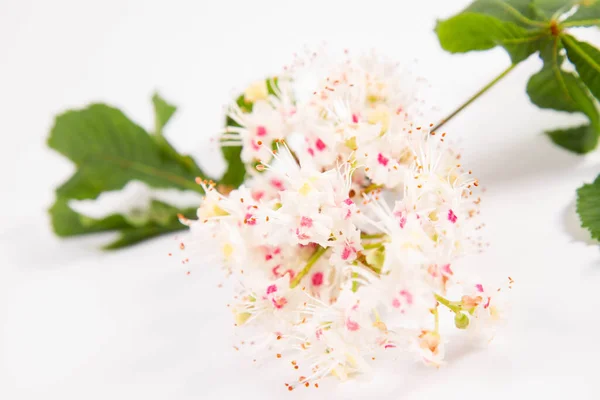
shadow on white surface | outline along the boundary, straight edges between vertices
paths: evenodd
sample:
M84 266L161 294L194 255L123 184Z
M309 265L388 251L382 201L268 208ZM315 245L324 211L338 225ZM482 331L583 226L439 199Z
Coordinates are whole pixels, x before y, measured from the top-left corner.
M542 175L551 175L557 172L576 168L585 163L582 157L559 148L551 142L547 136L542 134L532 134L532 132L525 132L517 139L504 142L495 138L490 139L490 146L484 149L480 148L475 154L469 157L469 164L487 186L493 186L497 184L530 179Z

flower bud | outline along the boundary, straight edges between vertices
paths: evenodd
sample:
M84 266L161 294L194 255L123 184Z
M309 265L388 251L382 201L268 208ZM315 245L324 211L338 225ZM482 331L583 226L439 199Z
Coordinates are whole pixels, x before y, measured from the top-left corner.
M469 318L465 313L460 312L456 314L454 319L455 325L458 329L466 329L469 325Z

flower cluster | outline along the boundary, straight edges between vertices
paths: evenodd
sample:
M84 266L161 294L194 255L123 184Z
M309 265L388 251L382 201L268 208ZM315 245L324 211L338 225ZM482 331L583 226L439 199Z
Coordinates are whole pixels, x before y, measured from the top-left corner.
M428 124L419 124L418 79L391 62L372 55L356 59L345 57L324 67L319 60L301 60L290 67L280 78L252 84L228 112L233 123L223 137L225 146L242 146L241 156L251 175L244 186L221 194L212 183L198 181L207 193L195 221L185 220L192 232L189 247L202 252L203 261L222 265L237 287L231 307L236 326L259 353L287 359L298 374L296 383L286 384L291 391L297 385L309 386L325 376L334 375L343 379L355 373L369 371L369 361L381 352L412 351L427 364L438 366L444 361L444 341L441 336L438 310L442 307L453 313L456 328L488 333L500 316L499 291L461 274L458 259L483 248L480 236L478 181L460 164L460 155L447 145L444 133L433 132ZM306 77L316 80L316 87L311 89ZM309 96L301 96L302 90L309 90Z

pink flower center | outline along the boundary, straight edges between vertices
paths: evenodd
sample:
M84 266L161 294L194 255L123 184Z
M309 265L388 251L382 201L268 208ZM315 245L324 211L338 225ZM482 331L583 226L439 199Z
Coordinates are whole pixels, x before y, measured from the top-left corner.
M278 265L273 268L272 269L272 273L277 277L283 276L278 272L278 271L281 266L282 265Z
M266 290L267 295L277 292L277 287L274 283L273 285L268 286Z
M483 292L484 290L482 284L476 284L475 286L478 292Z
M267 133L267 129L263 126L258 126L256 129L256 135L262 137L266 135Z
M312 283L314 286L318 286L322 285L323 281L323 274L322 272L318 272L312 275Z
M300 230L298 227L296 230L296 235L299 240L306 240L310 239L310 236L308 234L300 232Z
M259 201L264 197L265 193L264 191L255 191L253 192L252 193L252 198L256 201L258 202Z
M281 191L285 190L285 188L283 183L281 180L274 178L270 180L270 182L272 186L276 188L277 190Z
M453 273L450 267L450 264L446 264L442 266L442 272L447 275L452 275Z
M358 123L359 119L359 116L356 114L352 114L352 122L354 123Z
M272 301L273 305L278 309L280 309L284 307L287 303L287 299L285 297L282 297L278 298L273 298Z
M384 154L379 153L377 159L378 163L383 166L387 166L389 159L384 156L382 155Z
M404 228L406 224L407 220L406 216L403 215L405 214L401 211L395 211L394 214L394 216L398 219L400 228Z
M486 304L484 305L484 309L487 309L489 306L491 301L491 297L488 297Z
M397 309L402 307L404 303L405 304L409 306L412 305L413 301L413 295L409 292L405 290L401 290L399 293L400 298L396 297L395 296L392 300L392 306ZM404 308L401 312L402 313L406 312ZM402 297L403 301L400 301Z
M448 220L453 223L456 223L457 219L457 217L451 209L450 209L448 213Z
M326 148L326 146L324 142L320 139L317 139L316 143L315 141L315 145L317 149L317 150L322 151Z
M356 249L351 246L347 244L346 245L343 250L341 256L342 260L346 261L347 260L353 255L356 254Z
M252 214L248 213L245 216L244 222L248 225L250 225L252 226L256 224L256 220Z
M307 152L312 156L316 155L315 154L314 150L312 148L308 148Z
M350 331L357 331L359 328L360 330L360 326L356 321L352 321L349 316L346 321L346 328Z
M300 225L302 227L311 228L313 225L313 221L311 218L303 216L302 218L301 216Z
M401 290L403 291L400 291L400 295L404 297L408 305L412 305L413 301L413 295L409 292L405 290Z

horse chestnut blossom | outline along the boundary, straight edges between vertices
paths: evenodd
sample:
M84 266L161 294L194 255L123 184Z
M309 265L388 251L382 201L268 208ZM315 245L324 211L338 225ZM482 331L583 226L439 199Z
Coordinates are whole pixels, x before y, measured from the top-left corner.
M442 365L446 340L439 326L440 306L453 313L456 328L491 335L502 313L498 290L461 274L459 260L486 247L479 234L479 182L461 163L460 154L447 145L445 133L431 131L430 124L422 124L417 78L397 65L373 54L355 59L345 54L338 62L322 62L314 58L297 61L276 79L253 83L228 111L231 124L222 138L224 146L239 146L249 177L241 187L220 193L212 182L199 181L207 194L198 211L198 220L182 220L192 229L187 248L201 253L204 261L220 265L235 283L236 292L230 305L235 325L247 346L285 361L297 375L286 386L290 391L299 386L318 386L318 379L332 375L344 379L370 370L370 363L375 357L407 350L428 365ZM302 96L306 74L317 84Z

